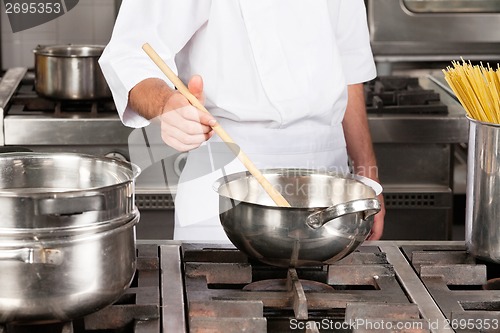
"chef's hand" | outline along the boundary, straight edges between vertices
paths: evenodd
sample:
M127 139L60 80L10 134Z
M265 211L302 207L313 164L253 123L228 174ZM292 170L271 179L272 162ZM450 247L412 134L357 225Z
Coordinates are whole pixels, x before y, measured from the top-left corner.
M374 217L374 223L372 227L371 233L367 239L368 240L378 240L382 237L384 225L385 212L385 208L383 196L382 194L379 194L377 198L379 201L381 205L381 209Z
M188 151L198 147L205 141L209 139L214 133L212 129L216 122L213 116L194 107L189 102L179 91L173 91L167 100L163 108L163 112L160 117L161 125L161 137L165 143L180 152ZM202 104L204 103L203 88L203 82L201 76L195 75L190 80L188 84L188 89Z

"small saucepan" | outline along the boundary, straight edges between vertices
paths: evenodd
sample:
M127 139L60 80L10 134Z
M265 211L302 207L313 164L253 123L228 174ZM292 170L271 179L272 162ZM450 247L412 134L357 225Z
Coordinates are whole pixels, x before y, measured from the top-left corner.
M40 45L33 50L35 57L35 91L40 95L51 99L64 100L92 100L107 99L112 97L110 89L105 79L98 63L99 58L104 50L104 46L98 45L82 45L66 44L64 45Z
M373 216L380 211L380 204L376 197L382 190L381 186L372 180L359 176L300 169L271 169L261 171L275 188L279 190L292 207L277 207L250 173L242 172L223 177L215 182L214 189L219 193L219 203L220 221L230 241L240 250L251 257L268 264L281 267L293 267L329 264L339 260L351 253L366 240L373 225Z

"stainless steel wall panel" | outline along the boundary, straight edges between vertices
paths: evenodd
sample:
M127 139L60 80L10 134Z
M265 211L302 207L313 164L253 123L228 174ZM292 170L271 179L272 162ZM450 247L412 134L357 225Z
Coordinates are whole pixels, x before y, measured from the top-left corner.
M368 16L373 50L376 56L415 57L420 56L422 60L434 60L443 55L450 56L465 56L483 60L487 57L491 60L500 58L500 38L498 34L500 30L500 13L498 9L498 1L428 1L422 0L417 1L399 0L368 0ZM464 6L465 2L470 6Z
M396 143L380 143L374 144L374 148L378 163L379 178L383 186L385 184L405 186L405 185L428 184L450 186L452 162L452 147L448 144L436 144L430 143L426 144Z

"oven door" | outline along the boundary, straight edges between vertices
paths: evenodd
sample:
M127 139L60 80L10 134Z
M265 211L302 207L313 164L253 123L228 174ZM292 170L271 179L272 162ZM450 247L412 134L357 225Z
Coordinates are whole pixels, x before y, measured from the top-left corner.
M500 1L494 0L367 0L367 4L371 39L374 54L378 60L395 61L437 61L463 57L472 60L493 60L500 59L500 38L498 32L500 28Z

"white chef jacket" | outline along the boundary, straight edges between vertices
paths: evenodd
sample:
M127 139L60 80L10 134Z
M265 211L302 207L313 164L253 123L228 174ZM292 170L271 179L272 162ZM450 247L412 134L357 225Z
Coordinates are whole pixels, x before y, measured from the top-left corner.
M347 169L346 145L341 125L347 102L347 85L368 81L377 75L370 46L364 0L134 0L123 0L112 36L100 60L101 67L113 94L117 109L124 124L136 128L149 125L149 121L127 108L128 92L140 81L152 77L168 80L141 48L144 43L149 43L186 84L192 75L197 74L203 76L206 107L259 168L281 167L336 168ZM222 169L207 176L183 182L181 177L175 200L176 210L175 239L227 241L218 219L218 196L210 184L222 175ZM223 170L227 174L245 169L238 161L234 161ZM182 174L188 174L195 165L189 159Z

